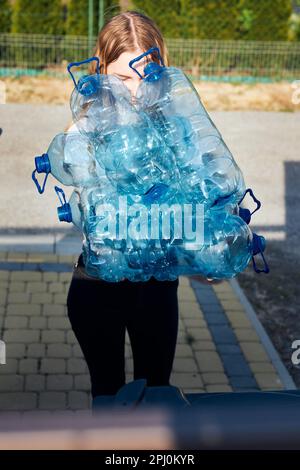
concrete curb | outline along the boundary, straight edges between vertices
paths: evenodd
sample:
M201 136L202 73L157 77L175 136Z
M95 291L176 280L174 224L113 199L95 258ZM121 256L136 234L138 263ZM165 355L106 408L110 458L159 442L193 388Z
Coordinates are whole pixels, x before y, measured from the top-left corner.
M293 380L285 366L282 361L278 353L274 347L266 331L261 323L258 318L252 306L248 300L246 296L239 285L238 281L234 278L229 280L229 282L233 289L243 306L246 314L249 320L252 324L258 335L269 356L272 363L277 372L280 379L285 388L291 390L297 388Z

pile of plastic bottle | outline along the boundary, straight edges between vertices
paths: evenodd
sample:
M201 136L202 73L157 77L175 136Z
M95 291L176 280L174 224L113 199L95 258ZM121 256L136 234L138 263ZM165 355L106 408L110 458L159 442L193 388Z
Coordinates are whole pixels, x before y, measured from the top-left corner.
M264 256L265 238L252 232L249 226L251 215L261 206L250 189L246 190L242 173L216 127L206 111L192 83L179 68L165 66L157 48L153 48L131 61L129 65L141 78L134 102L129 90L121 80L113 75L100 74L99 58L93 57L81 62L69 64L68 69L75 86L70 99L70 103L75 129L56 135L45 154L35 158L35 170L32 177L40 193L44 192L47 177L51 173L61 184L75 187L68 203L61 187L54 186L61 203L58 209L59 220L72 223L83 233L83 258L87 274L111 282L117 282L125 278L134 281L147 281L152 276L159 280L174 280L180 275L201 275L211 279L231 278L245 269L251 260L256 272L269 272ZM71 67L97 60L96 74L83 76L76 82ZM149 62L144 69L144 77L132 65L144 56L156 53L159 62ZM258 206L252 213L240 205L248 191ZM259 254L263 257L264 269L257 268L254 257ZM42 188L37 180L36 172L46 174Z

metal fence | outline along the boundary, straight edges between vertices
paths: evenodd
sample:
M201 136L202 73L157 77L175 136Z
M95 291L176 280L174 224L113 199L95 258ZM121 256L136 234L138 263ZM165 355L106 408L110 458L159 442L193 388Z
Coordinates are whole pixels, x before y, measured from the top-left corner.
M291 80L300 79L300 42L275 42L208 40L167 39L166 41L170 55L171 65L182 68L191 79L230 81L262 81ZM90 44L87 36L63 36L16 34L0 34L0 76L37 75L41 74L59 76L66 76L66 63L73 61L78 61L88 57L93 53L93 46L96 41L96 36Z

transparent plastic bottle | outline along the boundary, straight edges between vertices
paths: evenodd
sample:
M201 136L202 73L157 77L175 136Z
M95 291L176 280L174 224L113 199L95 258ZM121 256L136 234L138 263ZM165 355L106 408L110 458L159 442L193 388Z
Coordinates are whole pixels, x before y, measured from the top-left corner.
M265 248L265 238L252 232L246 222L239 216L224 212L219 211L212 214L207 214L204 226L204 242L203 247L198 250L186 250L180 247L177 248L177 256L181 263L180 267L178 267L180 274L200 274L208 278L215 279L222 279L231 278L246 269L250 261L256 254L261 254L264 261L263 252ZM263 272L268 272L268 268L266 262ZM263 270L257 270L258 273Z
M94 185L103 171L96 161L94 153L94 147L87 137L83 136L78 132L66 132L57 134L51 142L47 152L41 156L35 157L35 167L32 177L40 193L44 192L46 182L47 178L50 173L61 183L67 186L84 187ZM35 176L35 172L46 174L42 188L39 184Z
M97 149L96 154L96 158L101 166L105 169L107 177L116 188L120 194L125 194L142 195L149 191L153 186L158 184L173 185L178 179L178 174L174 155L170 148L165 145L164 141L148 119L141 114L138 119L134 119L131 124L125 124L117 128L115 132L104 138L103 142Z
M101 143L103 136L114 132L115 128L123 121L130 106L131 96L130 92L121 79L114 75L100 74L100 64L98 56L79 62L69 64L68 70L75 85L70 98L70 105L74 122L82 134L86 135L96 143ZM75 66L79 66L92 61L97 61L96 73L91 75L83 75L77 83L71 70Z
M60 220L74 223L83 233L83 255L87 273L110 282L117 282L126 278L132 281L147 281L152 276L159 280L175 279L180 275L200 274L213 279L231 278L245 269L252 258L254 270L268 272L267 263L264 270L256 268L254 257L260 253L264 260L265 239L250 231L248 224L253 214L260 204L254 197L257 207L252 213L240 205L246 193L242 174L220 134L208 115L191 83L179 69L163 67L150 62L145 69L145 77L138 88L137 107L132 105L129 91L117 77L96 75L82 77L75 86L71 101L73 115L82 137L95 150L91 158L80 160L80 164L76 163L77 154L82 157L75 139L68 149L64 148L64 165L60 167L61 159L53 157L50 161L59 177L66 180L64 172L69 164L72 171L72 183L79 181L84 167L89 177L93 172L93 165L85 165L86 161L96 163L96 178L91 180L89 185L79 182L80 191L75 190L67 203L62 189L55 187L61 203L58 213ZM198 212L196 207L188 216L197 235L203 229L203 237L191 242L185 223L187 204L198 204L205 210ZM154 204L158 212L152 212ZM196 226L199 218L202 226ZM168 222L163 226L164 217Z
M193 84L179 68L149 63L144 70L144 78L140 83L136 94L138 108L147 113L176 156L176 162L179 169L183 188L189 200L197 200L212 206L219 197L231 196L233 204L243 196L245 190L245 186L242 174L231 153L225 144L220 133L207 112ZM212 186L219 187L214 191Z

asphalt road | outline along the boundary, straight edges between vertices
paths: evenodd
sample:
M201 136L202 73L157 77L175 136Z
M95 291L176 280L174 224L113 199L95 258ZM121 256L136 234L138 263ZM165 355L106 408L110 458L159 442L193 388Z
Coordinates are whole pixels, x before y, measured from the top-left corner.
M247 186L252 187L256 195L263 203L262 208L255 216L251 224L270 238L277 240L287 240L296 247L300 225L300 154L299 150L300 138L300 113L268 112L210 112L211 116L243 172ZM8 104L0 106L0 126L3 130L0 140L0 175L1 181L0 216L0 233L15 231L19 233L37 231L49 231L67 228L67 224L58 223L56 212L58 200L53 188L57 181L49 177L45 195L39 195L31 179L31 175L34 165L34 157L45 152L54 135L63 130L71 120L71 114L68 106L33 105L25 104ZM71 194L73 188L64 188L67 196Z

